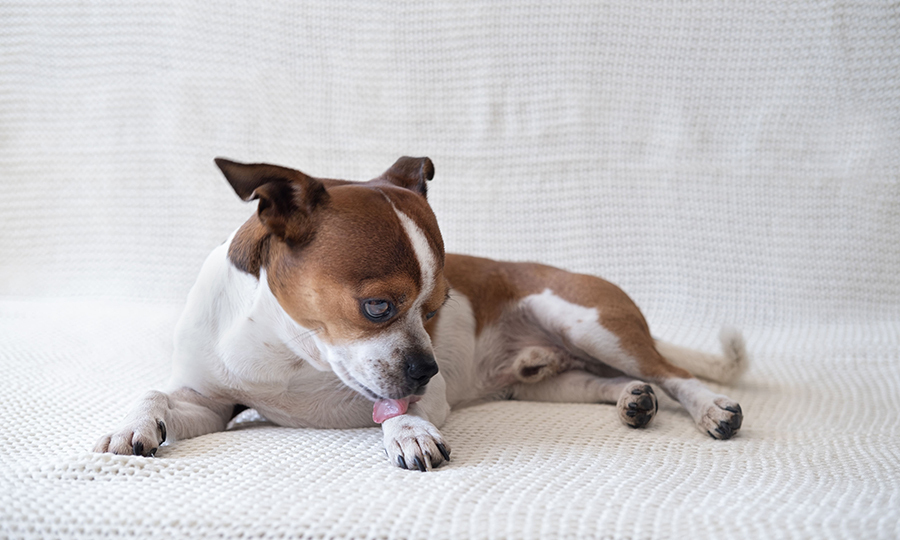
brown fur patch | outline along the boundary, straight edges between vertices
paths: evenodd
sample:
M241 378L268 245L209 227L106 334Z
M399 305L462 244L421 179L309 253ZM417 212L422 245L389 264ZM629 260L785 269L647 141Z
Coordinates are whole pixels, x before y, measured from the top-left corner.
M448 253L446 260L445 273L452 286L467 296L472 306L476 321L476 333L494 324L521 298L549 289L562 299L580 306L598 309L600 324L619 338L621 347L637 361L643 374L649 378L690 377L688 372L669 363L656 350L647 323L636 304L617 286L596 276L572 273L542 264L505 262Z

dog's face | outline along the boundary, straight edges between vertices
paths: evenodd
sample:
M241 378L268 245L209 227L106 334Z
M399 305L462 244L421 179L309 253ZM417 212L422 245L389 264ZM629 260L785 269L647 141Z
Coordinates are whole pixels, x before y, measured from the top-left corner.
M257 213L235 236L229 255L237 267L258 275L264 270L268 284L283 310L300 325L313 330L331 368L346 384L371 400L397 399L425 392L428 381L438 370L425 324L445 302L449 289L443 274L444 248L436 220L425 198L425 181L433 177L433 167L427 158L402 158L380 177L365 183L314 179L295 171L269 165L244 165L217 159L218 165L242 199L260 199Z

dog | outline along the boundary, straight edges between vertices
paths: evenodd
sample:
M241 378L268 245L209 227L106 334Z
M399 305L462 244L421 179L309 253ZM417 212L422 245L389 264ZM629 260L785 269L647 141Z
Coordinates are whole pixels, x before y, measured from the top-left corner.
M173 373L167 391L149 391L126 417L122 427L98 440L94 451L153 457L162 443L223 430L235 415L250 407L278 425L317 428L349 428L381 425L388 461L404 469L427 471L450 459L451 447L438 430L453 407L500 399L615 404L620 420L632 428L645 428L659 410L652 382L684 406L701 432L715 439L730 439L741 428L743 413L738 402L710 390L691 374L720 382L731 382L747 368L745 345L740 333L726 328L721 334L723 354L708 354L654 340L639 308L620 288L600 278L533 263L513 263L445 253L440 229L425 196L435 168L429 158L402 157L381 175L367 182L312 178L296 170L268 164L244 164L220 158L214 160L238 196L245 201L258 200L257 211L206 259L175 330Z

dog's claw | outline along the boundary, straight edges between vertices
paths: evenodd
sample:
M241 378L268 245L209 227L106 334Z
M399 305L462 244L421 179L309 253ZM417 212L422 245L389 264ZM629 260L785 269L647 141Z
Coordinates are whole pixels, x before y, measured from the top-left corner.
M160 439L160 444L161 444L167 440L167 432L166 425L163 420L159 420L157 424L158 429L160 433L161 441Z
M414 460L417 467L421 472L426 472L427 469L425 465L422 461L418 456L415 456Z
M398 456L398 465L402 468L404 469L408 469L404 458L401 454L401 456Z
M714 431L720 435L717 436L707 429L708 434L715 439L720 440L726 440L733 437L740 427L740 418L735 422L736 426L726 421L720 421Z
M443 444L440 443L436 445L441 454L446 461L450 461L450 455Z
M133 454L136 456L142 456L144 447L142 442L138 441L133 444Z

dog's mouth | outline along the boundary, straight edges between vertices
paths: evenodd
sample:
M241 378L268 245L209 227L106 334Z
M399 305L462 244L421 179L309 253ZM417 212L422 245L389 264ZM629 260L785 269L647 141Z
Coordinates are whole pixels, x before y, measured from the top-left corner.
M406 413L410 404L420 401L425 390L426 384L416 390L416 393L400 398L383 398L367 386L351 375L348 372L340 362L335 363L335 371L346 384L374 402L372 418L374 422L380 424L389 419Z
M413 395L399 399L380 399L375 402L373 408L373 421L380 424L389 419L406 413L410 404L420 400L422 396Z
M380 424L389 419L406 413L410 404L414 403L422 399L420 395L412 395L397 399L379 397L376 393L358 381L353 379L359 386L363 394L374 402L372 418L374 422Z

